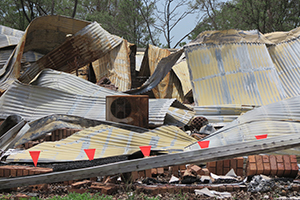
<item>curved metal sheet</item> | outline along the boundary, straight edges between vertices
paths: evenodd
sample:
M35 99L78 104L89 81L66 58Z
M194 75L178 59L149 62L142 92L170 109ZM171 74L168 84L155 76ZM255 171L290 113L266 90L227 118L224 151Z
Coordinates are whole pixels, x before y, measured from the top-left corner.
M10 46L14 46L18 44L20 40L24 33L24 31L22 31L1 25L0 26L0 48L2 48Z
M174 65L173 68L172 68L176 75L179 79L181 84L184 96L191 90L192 90L192 85L191 83L189 71L186 59L182 59L182 60Z
M119 91L125 91L130 89L131 87L131 78L130 61L130 57L129 59L130 51L129 44L124 38L122 44L118 46L108 53L101 58L93 62L93 66L95 73L97 81L99 81L101 78L106 77L116 86L117 86Z
M30 151L41 151L39 158L39 162L63 162L83 160L89 160L83 149L96 149L94 159L121 155L125 155L140 151L139 146L144 146L151 145L151 150L166 150L172 152L182 152L185 146L189 145L197 141L195 139L189 136L185 132L174 126L165 126L143 133L138 133L106 125L99 125L99 126L88 128L74 134L65 139L55 142L45 142L30 148ZM8 162L32 162L28 149L24 151L10 156L5 160Z
M201 33L192 41L188 44L186 46L197 44L217 44L215 45L222 44L245 43L249 43L270 44L274 44L274 43L270 41L261 33L257 30L243 31L245 30L228 29L230 30L223 30L205 31Z
M243 43L239 44L234 44L216 45L202 44L185 46L184 48L190 72L193 89L194 99L197 106L218 105L224 105L228 104L239 105L253 105L257 106L269 104L286 98L286 95L283 89L279 78L266 47L264 44L250 44Z
M290 98L254 109L242 115L231 123L207 137L204 139L210 141L210 147L215 147L219 146L239 143L243 142L256 140L256 135L260 135L267 134L267 138L272 137L287 135L292 134L299 134L300 130L300 114L299 116L300 108L300 96L295 96L297 97ZM295 148L297 149L292 149L287 152L279 152L282 153L291 153L299 155L299 148ZM196 147L197 143L192 146Z
M282 43L289 42L293 40L298 38L300 35L300 27L298 27L292 30L287 32L283 32L279 31L270 33L264 34L264 38L265 37L272 42L276 44Z
M275 66L280 79L284 89L284 90L289 98L290 97L296 96L300 94L300 59L299 55L300 51L300 38L298 37L299 38L295 38L288 40L290 41L280 43L274 46L270 46L268 49L271 57ZM300 32L300 29L297 30Z

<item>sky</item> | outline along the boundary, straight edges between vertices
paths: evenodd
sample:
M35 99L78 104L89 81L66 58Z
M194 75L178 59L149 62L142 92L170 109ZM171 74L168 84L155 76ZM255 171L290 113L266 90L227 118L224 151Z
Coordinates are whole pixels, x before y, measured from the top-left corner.
M171 47L175 47L173 46L183 37L194 28L197 24L198 19L198 15L197 13L195 14L191 14L187 16L183 19L172 29L171 36L173 36L172 42L171 43ZM161 43L164 44L166 44L167 43L165 38L163 34L161 34L159 38ZM180 7L182 8L178 9L178 13L183 12L186 7ZM163 10L163 7L161 3L158 3L157 5L159 9ZM181 42L187 42L188 44L189 40L187 38ZM177 48L179 47L178 45Z

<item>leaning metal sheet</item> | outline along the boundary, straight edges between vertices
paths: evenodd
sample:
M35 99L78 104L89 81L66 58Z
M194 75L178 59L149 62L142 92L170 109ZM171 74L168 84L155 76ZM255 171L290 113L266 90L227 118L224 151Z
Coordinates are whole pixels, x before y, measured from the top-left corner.
M122 44L112 50L101 58L93 62L93 66L95 73L97 81L99 81L101 78L106 77L116 86L117 86L119 91L125 91L130 89L131 87L131 82L130 61L130 57L129 59L130 52L130 48L128 43L124 38Z
M122 155L131 154L140 150L138 146L144 146L151 145L151 149L168 151L170 153L183 151L184 147L196 142L197 140L189 136L185 132L174 126L163 126L145 133L136 133L136 132L118 128L107 125L99 125L99 126L88 128L76 133L65 139L55 142L44 142L29 149L32 151L41 151L39 158L39 162L62 162L84 160L89 160L83 149L96 149L94 159ZM31 162L32 160L28 151L26 149L25 151L9 156L6 161L9 162Z
M16 46L19 42L24 33L24 31L17 30L12 28L1 25L0 26L0 48L2 48L10 46Z
M190 72L193 89L194 99L197 106L220 105L232 104L239 105L252 105L256 106L263 105L279 101L285 98L286 96L274 65L264 44L239 43L241 44L227 44L221 45L203 44L189 45L184 48Z
M182 88L184 95L188 94L189 91L192 90L192 86L191 84L189 71L186 59L182 59L182 60L174 65L173 68L172 68L175 73L179 79L182 86Z

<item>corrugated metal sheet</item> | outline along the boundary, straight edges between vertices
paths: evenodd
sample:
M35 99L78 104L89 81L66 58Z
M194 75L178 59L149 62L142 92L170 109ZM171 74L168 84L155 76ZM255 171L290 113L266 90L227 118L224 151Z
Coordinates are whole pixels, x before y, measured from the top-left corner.
M269 104L284 99L286 96L275 68L265 45L263 44L252 44L242 43L240 44L233 44L215 45L207 44L189 45L184 47L190 72L193 89L194 99L197 106L234 104L235 105L254 105L256 106Z
M101 27L98 23L94 22L94 23L88 25L73 36L67 38L65 42L43 57L35 63L19 77L19 80L24 83L28 83L33 80L36 75L43 69L48 68L60 70L60 71L71 72L78 67L79 68L92 62L106 55L110 51L119 45L122 41L121 37L115 36L110 34Z
M10 58L0 71L0 91L5 91L20 75L21 65L21 61L23 53L24 52L32 51L44 54L46 54L55 48L59 45L66 40L66 34L74 34L89 24L91 23L89 22L61 16L45 16L43 17L35 18L30 24L27 28L24 34Z
M165 124L174 125L179 127L183 127L183 126L188 124L193 117L195 116L195 112L190 110L182 109L173 107L169 107L165 120Z
M10 46L14 46L18 44L20 40L24 33L24 31L19 31L21 30L14 29L1 25L0 26L0 48L2 48Z
M257 108L242 115L237 119L231 123L204 139L210 141L210 147L215 147L219 146L232 144L249 141L256 140L255 136L258 135L267 134L267 137L272 137L293 134L299 134L300 130L300 114L299 116L300 108L300 96L299 96L284 100L264 106ZM299 155L299 149L293 149L288 151L294 154ZM191 148L196 150L198 148L197 144L193 144Z
M292 40L297 39L300 35L300 27L298 27L290 31L286 32L279 32L281 31L275 32L264 34L264 37L268 39L270 41L276 44L282 43L289 42Z
M149 130L144 128L118 123L106 121L94 120L75 116L63 115L50 115L45 117L44 117L27 123L23 129L19 132L17 137L13 140L7 148L14 148L17 146L44 136L48 133L61 128L81 129L85 129L90 127L94 127L98 125L103 124L121 128L139 133L147 132Z
M238 105L223 105L221 106L214 105L210 106L195 106L194 108L196 117L197 116L203 116L208 119L209 123L210 123L215 126L224 126L229 123L238 118L240 115L245 113L255 108L254 106Z
M145 133L138 133L106 125L100 125L98 126L89 128L82 131L78 132L67 138L56 142L45 142L30 148L30 151L41 151L39 158L39 162L62 162L82 160L88 160L88 159L83 149L96 149L94 158L103 158L112 156L125 155L140 151L139 146L151 145L153 150L163 150L171 152L169 153L183 151L184 147L197 141L175 126L164 126ZM9 156L6 161L11 162L31 162L32 160L28 151L28 150Z
M119 91L125 91L130 89L131 87L131 82L130 59L129 57L130 53L130 49L129 44L126 39L125 41L124 38L122 44L112 50L101 58L93 62L93 66L95 73L97 81L99 81L101 78L106 77L116 86L117 86Z
M300 49L300 41L299 36L298 38L281 43L280 43L275 46L270 46L268 49L271 57L274 63L285 92L286 92L287 96L290 97L296 96L300 94L300 55L299 57Z
M142 64L142 62L144 55L144 51L139 51L139 48L138 51L136 53L136 66L135 70L139 72Z
M62 72L60 72L53 70L47 69L42 71L35 81L31 83L34 85L60 90L67 93L95 97L104 98L109 95L127 95L124 93L118 92L93 84L90 82L77 77L73 75ZM149 99L149 125L162 125L169 108L177 99ZM105 107L105 103L103 106Z
M155 98L175 98L181 101L183 101L183 94L182 87L180 81L172 69L163 78L159 83L159 84L152 89L153 95L154 93ZM156 47L152 45L148 45L148 47L144 55L141 68L139 74L139 76L146 77L152 76L157 68L159 67L158 64L162 59L168 57L171 53L169 50ZM166 67L162 65L161 67ZM155 77L158 78L160 77Z
M19 114L27 120L33 120L52 114L63 114L79 116L94 119L105 120L105 97L109 95L127 95L122 93L113 91L99 86L70 74L47 69L49 70L44 70L32 85L25 85L16 81L1 97L0 100L0 118L4 119L8 116L15 113ZM149 125L162 125L169 108L177 99L151 99L149 102Z
M243 31L245 30L228 29L230 30L221 30L209 31L205 31L201 33L192 41L187 45L197 44L201 43L202 44L215 44L217 45L222 44L243 43L251 43L270 44L274 44L273 42L269 40L261 33L257 30Z
M192 90L192 87L190 77L189 71L186 59L182 59L182 60L175 64L172 69L174 69L173 70L179 79L181 84L184 96L191 90Z

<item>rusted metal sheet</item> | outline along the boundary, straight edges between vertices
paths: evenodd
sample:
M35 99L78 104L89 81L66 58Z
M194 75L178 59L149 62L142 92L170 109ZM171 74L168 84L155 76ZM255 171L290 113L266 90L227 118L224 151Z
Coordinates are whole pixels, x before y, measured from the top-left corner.
M174 126L166 126L160 127L145 133L138 133L107 125L101 125L89 128L88 128L74 134L62 140L55 142L45 142L30 148L30 152L36 150L41 151L39 158L39 162L62 162L82 160L89 160L83 149L96 148L94 159L121 155L125 155L140 151L139 146L144 146L151 145L151 150L160 150L172 152L182 152L185 146L189 145L197 141L195 139L189 136L185 132ZM27 150L10 156L5 160L8 162L28 162L32 161L31 157Z
M123 40L122 44L118 46L108 53L99 59L93 62L93 65L97 81L104 77L107 77L112 83L118 87L119 91L125 91L130 89L131 87L131 82L130 59L129 57L130 53L130 43L123 39Z
M149 120L149 97L146 95L115 95L113 96L106 96L106 120L109 121L118 122L132 125L141 127L148 128Z
M157 86L156 86L151 90L154 94L155 98L175 98L179 100L179 101L183 101L183 94L182 87L180 81L174 72L170 69L162 79ZM141 68L139 74L139 76L146 77L152 76L157 68L164 67L166 66L160 65L159 66L160 61L164 58L168 57L171 53L169 50L156 47L152 45L148 45L148 46L143 59ZM160 79L161 75L158 76L154 78L159 79Z
M264 34L265 39L266 38L273 43L277 44L281 43L285 43L293 40L298 38L300 35L300 27L296 27L298 28L293 29L290 31L285 32L281 31L278 31L270 33Z
M194 99L197 106L220 105L224 105L228 104L257 106L269 104L286 98L286 95L283 89L275 67L264 44L239 43L241 44L228 44L220 45L202 44L188 45L184 47L190 72L193 89Z
M205 31L199 34L194 40L189 43L189 45L196 44L213 44L218 45L223 44L244 43L274 44L273 42L269 40L261 33L257 30L246 31L242 30L231 29L227 30L221 30L209 31Z
M122 41L121 37L115 36L110 34L101 27L98 23L94 22L94 23L88 25L73 36L66 38L66 41L36 62L18 78L22 83L29 83L42 69L49 68L67 72L72 72L74 69L82 67L106 55L110 51L119 45Z
M2 48L10 46L16 46L19 42L24 33L24 31L22 31L1 25L0 26L0 48Z

